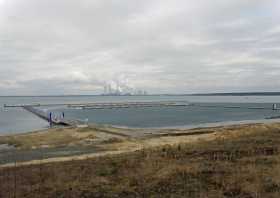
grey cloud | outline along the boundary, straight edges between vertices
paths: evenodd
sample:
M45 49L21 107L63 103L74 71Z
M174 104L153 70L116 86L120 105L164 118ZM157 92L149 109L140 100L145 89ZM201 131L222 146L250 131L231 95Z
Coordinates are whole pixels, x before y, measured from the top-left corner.
M39 94L94 94L102 92L102 87L106 82L123 79L133 87L146 90L151 93L181 93L227 91L276 91L280 81L277 77L280 73L279 59L280 51L280 31L278 23L280 16L278 12L280 5L277 1L269 0L232 0L228 1L220 0L207 1L203 0L192 1L166 0L133 1L129 0L86 0L82 1L70 0L29 0L25 1L15 0L0 0L0 95Z

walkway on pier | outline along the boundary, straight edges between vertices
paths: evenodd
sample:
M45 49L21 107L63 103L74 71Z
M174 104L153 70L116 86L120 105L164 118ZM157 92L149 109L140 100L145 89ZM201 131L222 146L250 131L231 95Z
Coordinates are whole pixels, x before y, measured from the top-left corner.
M33 114L42 119L48 122L50 122L50 120L49 113L43 111L39 109L37 109L32 106L22 106L22 108L29 112L33 113ZM81 124L81 122L77 120L69 120L62 118L64 119L55 119L51 118L51 123L55 125L73 126L76 125Z

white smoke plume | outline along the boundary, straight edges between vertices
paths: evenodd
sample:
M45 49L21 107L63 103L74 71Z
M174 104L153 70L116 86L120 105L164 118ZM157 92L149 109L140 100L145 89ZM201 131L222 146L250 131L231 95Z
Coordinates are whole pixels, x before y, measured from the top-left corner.
M119 77L113 80L107 81L104 84L104 95L145 95L147 94L146 91L140 89L134 88L136 87L132 84L134 83L130 83L129 79L123 76L119 76Z

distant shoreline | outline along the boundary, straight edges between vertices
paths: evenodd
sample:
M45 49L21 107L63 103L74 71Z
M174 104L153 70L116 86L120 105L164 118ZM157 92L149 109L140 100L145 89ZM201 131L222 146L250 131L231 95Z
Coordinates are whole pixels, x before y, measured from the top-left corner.
M280 92L230 92L228 93L205 93L193 94L191 95L200 96L280 96Z
M93 94L82 94L80 95L76 94L58 95L60 94L54 95L29 95L0 95L0 97L85 97L98 96L117 97L125 97L144 96L142 97L149 96L280 96L280 92L222 92L218 93L203 93L179 94L167 94L169 93L163 94L157 94L137 95L113 95Z

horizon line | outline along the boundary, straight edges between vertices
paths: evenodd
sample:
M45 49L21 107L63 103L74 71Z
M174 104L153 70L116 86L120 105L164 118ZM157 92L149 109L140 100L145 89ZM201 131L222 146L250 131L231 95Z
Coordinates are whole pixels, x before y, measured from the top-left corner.
M159 93L155 94L139 95L113 95L93 94L59 94L39 95L0 95L0 97L65 97L74 96L72 97L79 96L123 96L158 96L162 95L177 96L209 96L214 95L212 96L227 95L241 95L239 96L248 95L280 95L280 91L265 91L263 92L259 91L257 92L219 92L199 93Z

